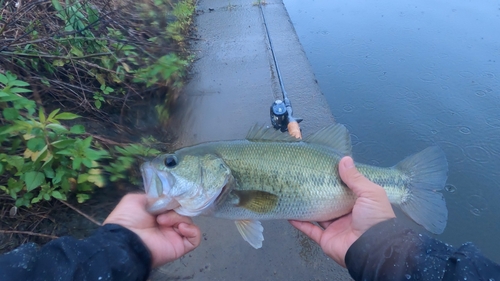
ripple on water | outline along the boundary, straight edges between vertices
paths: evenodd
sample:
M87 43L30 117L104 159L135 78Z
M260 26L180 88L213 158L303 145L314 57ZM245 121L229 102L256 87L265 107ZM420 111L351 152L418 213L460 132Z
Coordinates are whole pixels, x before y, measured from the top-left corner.
M486 143L486 149L493 155L498 158L500 155L500 137L497 136L497 139L492 139L494 138L489 139Z
M422 95L419 93L415 91L408 89L403 93L405 97L405 98L413 104L415 104L421 101L422 101Z
M366 56L364 59L364 64L366 65L370 65L374 66L375 65L379 65L379 60L375 58L369 57L371 56Z
M482 215L481 214L481 211L477 208L471 208L470 211L473 215L478 216Z
M445 74L440 74L439 77L441 80L447 80L451 77L449 75Z
M483 77L490 79L494 79L496 77L494 73L490 72L484 72L480 75Z
M431 82L435 80L435 78L436 78L434 74L429 72L425 72L427 73L421 73L419 76L419 78L423 81L427 82Z
M485 149L483 147L474 145L472 145L464 147L465 155L471 160L475 162L481 163L485 163L488 162L491 156L491 153Z
M354 134L350 134L351 141L351 145L354 146L360 143L360 141L358 136Z
M423 123L421 123L417 121L418 122L411 123L409 127L410 131L417 135L418 136L426 136L435 135L440 132L439 131L431 126L427 124Z
M475 95L479 97L483 97L486 96L486 91L482 90L477 90L475 93Z
M457 187L455 185L451 184L446 184L444 188L447 192L451 193L455 193L457 191Z
M368 110L372 110L375 109L376 105L376 103L372 101L364 101L362 105L363 107L364 108Z
M450 126L459 126L463 118L461 114L455 111L449 110L445 110L437 114L436 119L439 122L445 125Z
M460 126L459 128L459 132L463 134L467 135L471 134L471 129L469 127L465 126Z
M342 108L344 112L352 112L354 110L354 106L350 104L345 104Z
M389 147L378 142L370 141L360 141L357 146L356 155L359 155L366 160L362 162L372 165L380 166L382 162L378 162L387 159L393 158L394 152ZM373 157L368 157L369 154Z
M500 128L500 119L498 118L486 118L486 124L490 126L491 127L496 128Z
M466 157L465 154L464 149L460 146L452 142L446 141L440 141L436 143L439 145L438 146L442 148L445 152L447 158L449 162L456 163L458 163L464 161Z
M461 77L466 78L471 78L474 74L472 72L468 71L460 71L459 74Z
M381 81L385 81L388 80L388 76L386 72L385 71L381 73L377 76L377 79Z
M482 212L488 209L488 204L486 199L479 195L471 195L467 200L467 202L470 208L471 213L477 216L480 216Z

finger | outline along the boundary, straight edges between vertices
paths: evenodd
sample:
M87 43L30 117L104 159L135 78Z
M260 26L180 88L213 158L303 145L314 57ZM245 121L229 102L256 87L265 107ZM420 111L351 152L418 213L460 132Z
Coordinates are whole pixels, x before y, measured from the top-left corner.
M183 241L187 241L188 244L185 243L185 246L191 250L195 248L200 244L201 238L201 232L199 228L195 225L194 224L180 223L178 229L179 233L185 238L187 238Z
M297 221L289 220L290 224L302 232L318 244L320 244L320 241L324 230L310 222Z
M319 225L325 229L337 219L335 219L333 220L321 222L318 222Z
M343 182L359 197L364 192L368 192L379 191L379 189L384 190L380 186L372 182L359 172L355 166L352 158L347 156L347 157L342 158L339 164L339 173Z
M188 217L179 215L174 211L169 211L169 212L159 215L156 220L159 225L168 226L172 226L181 223L192 224L192 220Z

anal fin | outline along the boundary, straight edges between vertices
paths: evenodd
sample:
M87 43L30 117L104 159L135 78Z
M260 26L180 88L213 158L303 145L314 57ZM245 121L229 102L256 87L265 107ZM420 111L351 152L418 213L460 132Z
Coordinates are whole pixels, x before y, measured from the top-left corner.
M256 249L262 248L262 241L264 240L263 233L263 228L259 220L240 220L235 222L236 226L239 232L242 236L244 240L248 242L250 245Z

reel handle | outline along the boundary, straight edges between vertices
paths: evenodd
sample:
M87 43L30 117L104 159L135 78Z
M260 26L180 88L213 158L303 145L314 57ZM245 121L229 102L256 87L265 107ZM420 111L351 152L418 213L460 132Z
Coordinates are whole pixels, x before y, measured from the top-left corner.
M289 122L287 126L288 131L291 136L300 139L302 139L301 131L299 126L298 122L294 121L293 122Z

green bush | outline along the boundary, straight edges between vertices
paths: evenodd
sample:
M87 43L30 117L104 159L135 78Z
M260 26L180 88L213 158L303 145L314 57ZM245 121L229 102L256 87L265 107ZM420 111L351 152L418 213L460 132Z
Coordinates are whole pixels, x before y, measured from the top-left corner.
M161 132L169 116L168 108L182 87L191 57L186 48L185 39L191 25L195 6L195 0L157 0L142 2L124 0L117 2L113 0L46 0L37 2L22 2L18 8L13 1L4 3L0 17L0 105L2 112L0 119L0 193L4 192L14 198L16 206L28 206L54 198L63 200L75 195L79 202L87 200L95 188L105 186L107 182L124 180L135 183L139 182L138 163L143 157L154 156L161 152L150 147L155 140L139 136L145 133ZM89 125L99 122L109 129L91 134ZM155 115L156 124L150 125L150 115ZM136 124L148 126L139 131Z
M173 1L169 0L140 1L126 0L121 1L107 0L51 0L18 7L9 2L4 8L3 25L16 28L0 28L0 66L23 78L36 89L37 101L46 108L55 109L61 104L65 107L72 108L72 112L99 120L124 132L132 132L131 139L136 130L126 130L138 123L136 119L143 117L144 108L153 105L164 104L182 88L189 63L191 58L184 42L185 35L190 27L195 7L194 0ZM155 119L162 121L163 116L169 116L164 114ZM166 109L156 111L164 113Z
M132 167L138 156L144 156L157 155L159 151L136 144L123 147L115 146L114 150L109 151L103 148L88 135L82 125L74 125L68 128L60 123L64 120L74 120L80 116L66 112L60 112L59 108L46 115L42 109L36 106L35 102L18 94L30 92L28 83L17 79L15 75L8 72L4 75L0 74L0 105L5 122L0 128L0 141L2 145L0 151L0 189L16 200L16 206L29 206L42 200L49 200L53 198L65 200L69 193L75 193L78 201L82 202L89 198L89 193L96 187L103 187L105 183L104 171L108 172L111 181L125 179L127 173Z

